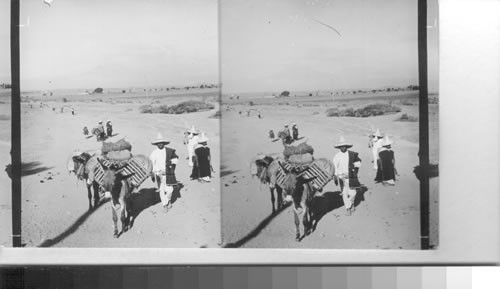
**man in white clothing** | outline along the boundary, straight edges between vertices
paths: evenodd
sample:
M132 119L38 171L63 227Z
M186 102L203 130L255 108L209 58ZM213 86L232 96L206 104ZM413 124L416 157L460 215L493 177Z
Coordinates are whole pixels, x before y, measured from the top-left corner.
M381 134L379 129L377 129L375 133L372 135L370 135L371 140L370 141L370 146L372 150L373 162L373 166L374 170L378 170L378 161L379 157L378 155L380 148L381 150L383 139L383 135Z
M178 157L173 149L164 146L171 142L163 138L159 133L157 139L151 143L158 147L151 153L150 158L152 162L154 179L157 185L157 192L159 192L160 197L163 207L166 213L171 207L171 199L174 187L177 183L175 176L175 168L178 162Z
M346 215L350 216L355 210L354 202L357 191L355 190L361 186L358 179L358 171L361 166L361 160L357 153L347 149L353 146L353 145L345 141L345 139L341 136L339 143L333 146L341 150L333 157L333 162L335 169L335 183L340 186L341 192L346 210Z
M199 132L196 130L194 126L193 125L189 132L188 133L188 144L187 142L188 158L189 166L192 167L193 167L193 159L195 147L198 145L198 136Z

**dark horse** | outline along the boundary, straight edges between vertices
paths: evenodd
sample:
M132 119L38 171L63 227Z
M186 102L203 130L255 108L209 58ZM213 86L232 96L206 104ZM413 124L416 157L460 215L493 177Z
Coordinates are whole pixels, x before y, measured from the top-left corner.
M112 215L114 226L114 237L117 238L123 233L127 231L130 227L129 225L132 223L130 219L131 215L130 210L131 212L130 196L133 190L133 186L126 180L134 174L124 175L119 171L125 166L119 167L112 165L108 167L102 163L101 159L97 159L104 171L103 182L102 186L105 192L111 194ZM117 226L118 214L120 217L122 228L119 234Z

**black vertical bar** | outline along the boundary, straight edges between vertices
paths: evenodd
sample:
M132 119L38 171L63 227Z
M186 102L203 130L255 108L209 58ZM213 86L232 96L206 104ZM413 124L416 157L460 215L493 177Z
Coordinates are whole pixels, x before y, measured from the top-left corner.
M421 173L420 180L420 201L421 249L429 249L429 179L427 171L429 164L429 142L428 107L427 54L427 0L418 0L418 49L419 71L419 156Z
M12 219L13 247L21 247L21 145L20 136L21 132L20 127L20 73L20 39L19 34L20 4L20 0L11 0L11 86L11 148L12 176Z

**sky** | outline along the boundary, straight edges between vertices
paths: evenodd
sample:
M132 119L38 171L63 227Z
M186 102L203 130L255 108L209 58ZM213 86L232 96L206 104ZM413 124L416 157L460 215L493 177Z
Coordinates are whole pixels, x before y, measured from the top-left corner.
M418 83L417 32L417 0L219 0L54 0L51 7L39 0L21 1L21 85L23 90L44 90L68 88L122 87L176 85L223 82L223 92L248 92L265 91L375 88L389 86L405 86ZM0 82L10 82L9 1L0 1ZM433 23L437 14L437 1L429 0L429 7L429 77L429 91L438 91L438 59L437 26ZM340 32L341 36L332 30L316 21L330 25Z
M388 86L406 86L418 83L417 6L417 0L383 0L379 1L361 0L221 0L220 13L221 17L220 36L221 76L224 93L294 90L347 89L374 88ZM429 83L430 91L437 89L437 26L429 29ZM434 0L429 3L429 16L437 16L437 5ZM335 28L340 34L320 23L318 21Z
M207 83L218 83L217 0L85 0L54 0L50 7L41 0L21 1L21 24L30 24L21 28L21 85L23 90L75 88L118 87L172 85ZM3 69L0 74L6 74Z
M0 1L0 83L11 83L10 70L10 1Z

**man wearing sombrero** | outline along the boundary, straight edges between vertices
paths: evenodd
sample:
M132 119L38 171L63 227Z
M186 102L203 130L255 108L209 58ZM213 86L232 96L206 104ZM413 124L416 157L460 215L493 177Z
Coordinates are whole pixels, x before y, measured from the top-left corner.
M178 157L176 154L174 149L168 148L165 146L171 142L167 140L159 133L156 140L151 143L158 147L151 153L150 158L153 164L153 172L157 187L163 207L166 213L171 207L171 199L174 187L177 183L175 175L175 169L178 162Z
M378 154L379 150L382 146L381 145L383 137L383 136L378 128L376 132L370 135L370 146L372 150L373 162L373 166L374 170L378 170Z
M361 186L358 177L358 171L362 164L357 152L347 150L353 146L351 143L345 141L344 137L340 137L339 142L334 147L341 150L333 157L333 162L335 169L335 183L340 185L341 192L346 210L346 215L350 216L355 209L354 202L356 194L356 190Z
M195 148L198 144L198 138L199 132L195 129L194 124L188 132L188 144L187 142L188 158L189 166L192 167L193 167L193 158L195 154L194 153Z
M298 133L299 135L297 124L295 123L293 123L292 128L292 136L294 140L298 140Z

